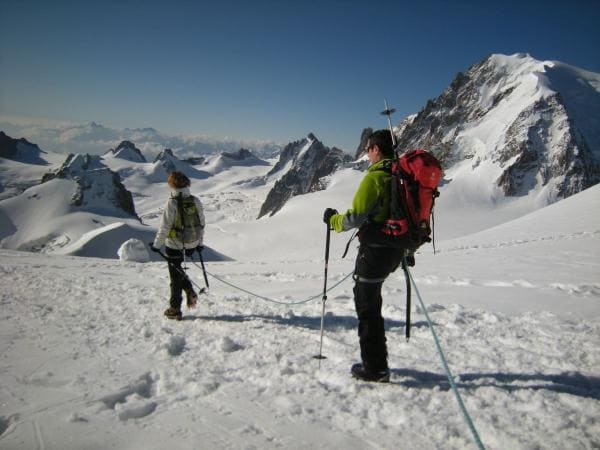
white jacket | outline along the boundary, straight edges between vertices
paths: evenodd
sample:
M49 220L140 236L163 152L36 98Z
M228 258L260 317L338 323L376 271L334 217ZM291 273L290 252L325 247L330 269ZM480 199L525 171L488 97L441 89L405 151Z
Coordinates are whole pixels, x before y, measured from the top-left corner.
M157 233L153 244L156 248L160 248L164 245L170 248L179 250L183 249L183 244L180 240L167 237L174 224L177 213L177 203L176 198L180 193L185 197L190 196L190 189L187 187L180 189L174 189L171 194L165 206ZM202 227L205 227L205 219L202 204L198 198L194 197L200 220ZM192 249L202 244L204 231L203 229L199 240L185 245L185 249Z

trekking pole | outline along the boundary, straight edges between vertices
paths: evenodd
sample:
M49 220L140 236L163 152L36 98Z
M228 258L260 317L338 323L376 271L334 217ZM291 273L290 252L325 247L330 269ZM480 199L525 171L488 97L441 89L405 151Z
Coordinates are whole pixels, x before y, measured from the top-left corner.
M322 355L322 351L324 330L324 323L325 305L327 298L327 287L328 269L328 265L330 242L330 238L331 230L329 224L327 224L326 242L325 253L324 276L324 286L322 300L321 328L320 341L319 354L314 356L314 358L319 359L319 370L320 368L322 359L326 359L326 357Z
M207 272L206 272L203 258L202 254L202 250L201 250L197 248L197 252L198 252L201 265L203 273L203 275L205 283L207 289L209 288L209 284L207 276Z
M405 275L407 295L406 300L406 321L405 326L406 331L405 333L407 343L410 337L411 319L411 287L410 278L408 270L408 264L407 266L406 256L404 256L402 260L402 268Z
M172 258L166 255L161 251L157 249L156 253L157 253L166 261L168 265L172 267L186 279L192 284L196 286L199 290L198 293L202 293L205 292L205 288L202 288L196 284L193 280L191 280L185 271L175 266L171 260Z
M161 251L160 250L156 250L156 254L157 253L166 261L168 265L173 267L183 276L187 279L189 280L187 273L183 270L174 265L172 261L170 260L174 259L166 255Z

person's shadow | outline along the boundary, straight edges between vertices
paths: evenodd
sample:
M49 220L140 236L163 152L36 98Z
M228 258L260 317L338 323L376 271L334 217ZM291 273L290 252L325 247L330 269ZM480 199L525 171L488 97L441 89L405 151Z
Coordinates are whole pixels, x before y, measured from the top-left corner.
M293 316L289 317L276 315L269 315L253 314L251 315L229 315L207 316L193 316L186 318L184 315L184 320L190 320L201 319L205 321L219 321L240 323L250 321L261 321L281 325L297 327L313 330L319 330L321 325L321 316ZM354 316L328 315L324 319L326 329L330 331L356 329L358 325L358 319ZM394 328L405 327L405 322L386 318L385 321L385 327L387 331ZM411 327L418 328L428 327L427 321L412 322Z
M546 390L561 393L565 393L582 397L600 400L600 377L583 375L577 371L552 374L535 373L531 374L508 373L496 372L468 373L455 375L455 384L458 389L465 390L473 390L485 387L494 387L511 392L522 390ZM432 372L409 369L391 369L392 382L409 388L449 390L451 387L446 375Z
M490 372L455 374L455 385L462 390L471 390L487 387L494 387L511 392L522 390L546 390L600 400L600 377L583 375L577 371L554 374L533 373L529 374ZM230 315L226 314L215 316L184 316L183 320L217 321L239 323L254 321L261 321L274 324L304 328L311 330L320 330L321 316L285 316L252 314L254 315ZM405 368L392 368L391 384L396 384L409 388L450 390L451 386L445 374ZM352 330L357 328L358 322L355 316L327 315L325 319L325 326L328 331L343 330ZM386 330L404 327L406 322L399 320L385 319ZM425 320L412 323L413 328L428 328L428 324Z

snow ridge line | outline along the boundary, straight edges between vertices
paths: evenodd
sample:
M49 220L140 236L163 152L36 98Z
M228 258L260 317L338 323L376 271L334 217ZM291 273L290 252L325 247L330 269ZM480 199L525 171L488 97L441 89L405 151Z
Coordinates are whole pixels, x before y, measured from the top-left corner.
M421 306L422 311L426 318L430 329L443 367L450 385L454 393L463 417L473 436L475 442L480 450L485 450L485 448L459 393L452 374L450 370L433 325L416 284L407 265L406 267L406 271L414 288Z
M207 271L206 273L218 281L240 291L262 300L273 303L283 305L295 305L307 303L318 298L322 296L322 293L317 294L306 299L300 301L284 302L276 300L254 293L227 281ZM332 290L336 287L341 284L355 272L353 271L343 277L343 278L325 291L328 292ZM192 263L197 267L200 267L194 262Z

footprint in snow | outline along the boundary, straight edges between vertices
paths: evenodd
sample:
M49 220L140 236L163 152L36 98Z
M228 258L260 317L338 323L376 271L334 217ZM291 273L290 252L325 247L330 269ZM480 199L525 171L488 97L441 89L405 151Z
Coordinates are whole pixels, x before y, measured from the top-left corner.
M165 346L166 349L169 355L174 356L179 356L184 350L186 345L186 341L185 337L181 336L171 336Z
M145 417L151 414L156 410L158 403L151 398L156 394L154 377L150 373L146 373L137 380L118 390L99 399L105 408L115 411L121 421L126 421L130 419L137 419ZM83 415L77 413L72 415L70 421L85 422L89 420Z
M220 349L224 352L229 353L241 350L245 347L235 342L231 339L229 337L225 337L221 340L220 345Z

